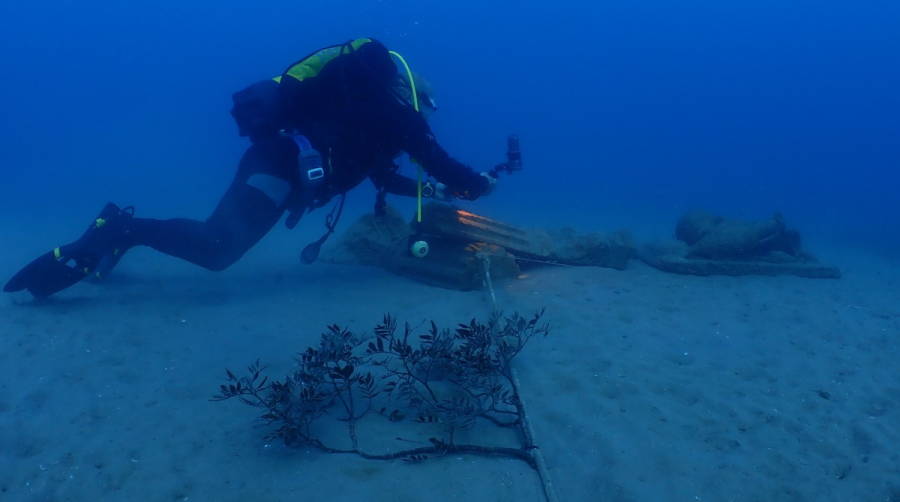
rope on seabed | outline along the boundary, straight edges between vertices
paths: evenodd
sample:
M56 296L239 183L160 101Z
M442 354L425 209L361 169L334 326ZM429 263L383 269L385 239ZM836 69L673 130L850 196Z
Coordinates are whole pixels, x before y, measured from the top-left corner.
M489 292L491 301L492 309L497 312L498 309L497 302L495 292L492 283L490 272L490 259L489 255L485 254L481 254L480 257L481 258L484 272L484 281L485 285Z
M522 428L525 435L526 444L533 447L530 451L535 461L537 467L537 471L543 490L546 502L558 502L543 455L540 449L534 446L534 433L527 415L525 401L519 390L521 386L515 369L511 367L510 370L515 390L520 402L522 413ZM491 302L492 312L498 312L499 310L495 292L492 282L490 271L490 255L483 253L479 255L482 262L484 274L484 284L489 293Z
M533 259L525 258L517 256L514 258L516 262L520 261L550 265L562 267L575 267L575 265L568 264L554 261Z

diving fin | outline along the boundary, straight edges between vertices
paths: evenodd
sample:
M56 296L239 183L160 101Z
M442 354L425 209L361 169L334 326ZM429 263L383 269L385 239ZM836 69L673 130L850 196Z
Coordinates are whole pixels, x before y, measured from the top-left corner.
M59 247L38 257L13 276L4 287L5 292L29 291L36 297L41 298L49 296L69 287L93 274L109 272L124 252L124 238L127 232L127 224L133 216L133 208L120 209L116 204L108 203L94 220L84 234L75 242Z
M41 298L46 297L71 286L85 278L87 274L74 263L60 261L55 255L60 248L44 254L31 262L8 281L4 288L4 292L16 292L26 289L36 297Z
M311 264L316 261L320 253L321 247L324 242L324 238L320 238L320 239L305 246L301 253L300 257L302 264Z
M124 254L123 250L116 248L113 251L103 256L93 271L91 275L92 282L101 282L108 278L121 259Z

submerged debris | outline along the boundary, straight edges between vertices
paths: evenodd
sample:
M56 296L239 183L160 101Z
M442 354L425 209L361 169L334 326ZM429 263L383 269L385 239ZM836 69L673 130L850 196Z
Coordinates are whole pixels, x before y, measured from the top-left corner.
M621 231L609 234L597 233L583 234L569 228L556 230L524 229L445 204L432 203L424 206L422 222L407 223L396 211L388 206L382 215L369 214L362 217L349 228L335 247L328 251L324 259L336 263L355 263L382 267L394 273L433 285L462 290L480 289L487 278L483 264L485 257L489 258L489 275L495 280L518 277L521 273L520 265L548 264L582 266L596 266L624 269L635 251L628 232ZM428 241L430 251L424 256L415 257L409 252L410 242L417 240Z
M840 271L836 268L820 264L814 257L803 248L799 232L788 227L780 213L766 220L744 221L729 219L702 211L696 211L683 215L676 227L676 241L660 242L644 246L638 256L648 264L667 272L698 275L792 275L814 278L840 278Z
M432 321L422 330L406 324L400 327L395 319L387 314L374 330L374 336L366 339L336 325L331 325L321 336L318 346L308 348L299 355L296 369L282 379L270 379L258 361L249 366L245 375L240 377L226 368L227 380L211 400L218 401L237 399L262 411L260 419L272 428L267 439L277 438L290 446L315 448L328 453L345 453L376 460L402 459L408 462L419 462L449 453L513 457L537 468L532 451L536 448L524 426L525 414L511 364L514 359L535 335L546 336L550 327L541 322L543 311L530 317L494 315L486 324L474 320L458 325L455 330L441 329ZM385 453L372 453L360 447L357 425L364 417L389 421L425 424L440 431L438 437L429 437L429 445ZM522 446L515 448L460 443L456 437L460 431L483 426L510 428L517 432ZM335 420L346 422L350 448L340 448L327 444L317 432Z

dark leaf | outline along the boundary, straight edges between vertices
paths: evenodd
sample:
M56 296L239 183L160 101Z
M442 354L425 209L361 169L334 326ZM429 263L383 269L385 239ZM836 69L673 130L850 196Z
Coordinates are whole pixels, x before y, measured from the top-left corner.
M407 457L403 458L403 461L407 463L419 463L425 461L428 457L425 455L418 454L414 454Z

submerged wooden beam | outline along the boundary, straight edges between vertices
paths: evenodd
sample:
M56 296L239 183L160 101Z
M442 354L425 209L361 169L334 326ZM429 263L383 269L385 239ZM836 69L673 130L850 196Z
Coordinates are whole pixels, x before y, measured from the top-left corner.
M705 276L716 275L741 276L746 275L765 275L769 276L790 275L808 278L836 279L841 277L841 273L838 268L811 262L779 263L760 261L717 260L697 259L674 255L656 255L641 253L641 259L646 263L665 272L680 274Z
M499 246L483 243L462 243L454 241L436 239L430 242L432 250L428 255L422 258L413 257L403 249L397 248L385 265L388 270L432 285L461 290L475 290L484 287L486 279L485 271L495 279L516 278L521 272L514 257Z
M552 255L549 239L538 234L495 220L444 204L429 204L423 210L423 221L418 224L418 229L425 234L437 235L463 241L483 242L503 247L512 254L537 258L550 259Z
M624 269L629 259L635 252L629 236L623 232L609 234L595 233L583 234L570 229L553 231L524 229L445 204L428 204L423 211L423 221L417 224L417 228L421 233L464 242L483 242L501 247L518 258L561 264L596 266Z

